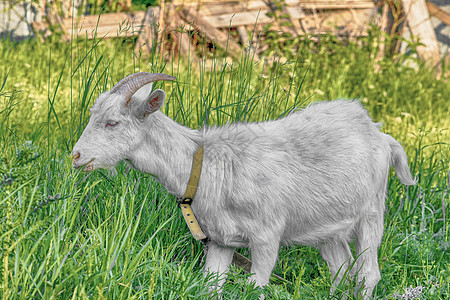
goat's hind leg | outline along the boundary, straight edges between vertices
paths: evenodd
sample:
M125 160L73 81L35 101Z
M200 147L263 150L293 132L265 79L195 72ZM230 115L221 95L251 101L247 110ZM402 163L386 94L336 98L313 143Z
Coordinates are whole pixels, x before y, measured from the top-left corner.
M348 244L345 240L341 239L334 239L322 244L318 247L322 257L327 263L331 274L332 286L330 293L333 294L341 282L344 283L348 279L353 280L355 274L355 270L356 269L352 268L353 264L353 257L350 248Z
M378 262L378 248L381 242L384 228L383 221L383 211L378 215L366 216L361 219L357 227L356 238L355 242L357 259L358 275L358 281L364 281L365 294L364 299L369 299L372 295L373 290L381 278Z

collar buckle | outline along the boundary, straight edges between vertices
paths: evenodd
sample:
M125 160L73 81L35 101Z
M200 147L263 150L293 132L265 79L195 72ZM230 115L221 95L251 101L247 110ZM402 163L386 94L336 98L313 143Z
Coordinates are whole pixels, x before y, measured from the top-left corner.
M188 197L181 197L177 198L177 204L180 206L185 204L190 205L192 204L193 200L192 198Z

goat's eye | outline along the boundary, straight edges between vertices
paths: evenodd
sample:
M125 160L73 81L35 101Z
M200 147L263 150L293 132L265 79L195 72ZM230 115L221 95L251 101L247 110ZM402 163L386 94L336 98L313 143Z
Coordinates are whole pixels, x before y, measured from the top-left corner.
M108 121L106 125L106 127L114 127L119 124L119 122L113 121Z

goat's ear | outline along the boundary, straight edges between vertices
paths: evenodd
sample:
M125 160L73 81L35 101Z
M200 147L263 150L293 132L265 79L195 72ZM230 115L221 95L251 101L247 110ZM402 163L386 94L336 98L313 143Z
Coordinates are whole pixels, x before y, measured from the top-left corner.
M153 83L149 83L140 88L132 97L132 100L136 101L138 103L146 100L147 98L150 94L152 90L152 87Z
M158 89L154 91L146 98L147 99L138 104L135 111L136 116L141 119L145 118L148 115L160 109L163 105L164 104L166 95L164 91L160 89Z

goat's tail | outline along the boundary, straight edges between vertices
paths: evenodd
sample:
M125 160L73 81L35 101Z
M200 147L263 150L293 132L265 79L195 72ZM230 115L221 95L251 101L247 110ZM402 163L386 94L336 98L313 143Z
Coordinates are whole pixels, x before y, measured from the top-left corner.
M401 144L392 137L386 134L387 139L391 149L391 165L393 165L396 173L401 182L406 185L414 185L418 182L417 177L415 178L412 177L410 170L408 166L408 161L407 156Z

